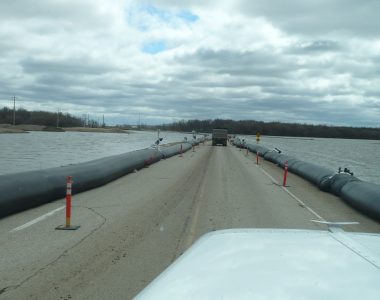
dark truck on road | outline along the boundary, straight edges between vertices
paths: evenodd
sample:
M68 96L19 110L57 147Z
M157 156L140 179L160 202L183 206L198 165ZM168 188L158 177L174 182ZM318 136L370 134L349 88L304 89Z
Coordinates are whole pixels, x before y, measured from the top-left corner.
M213 129L212 134L212 145L214 146L218 144L220 144L224 146L227 146L227 137L228 133L226 129Z

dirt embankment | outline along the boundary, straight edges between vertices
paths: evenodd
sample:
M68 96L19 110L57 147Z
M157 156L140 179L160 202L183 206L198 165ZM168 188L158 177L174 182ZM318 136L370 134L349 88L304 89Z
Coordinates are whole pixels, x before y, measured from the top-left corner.
M25 131L20 129L12 128L1 128L0 126L0 134L5 133L28 133Z

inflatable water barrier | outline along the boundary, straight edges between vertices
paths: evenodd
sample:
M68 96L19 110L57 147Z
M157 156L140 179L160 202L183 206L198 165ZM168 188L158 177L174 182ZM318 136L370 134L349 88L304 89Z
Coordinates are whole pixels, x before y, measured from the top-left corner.
M101 186L129 173L161 160L191 149L193 144L198 144L200 140L180 143L170 146L162 146L158 149L144 149L73 165L5 175L0 175L0 218L56 200L64 197L66 192L66 176L72 176L74 181L72 193L75 194Z
M289 171L305 179L319 187L321 190L332 193L338 196L351 206L374 219L380 222L380 185L362 181L356 177L351 173L344 172L338 173L330 169L311 163L300 160L296 158L279 152L279 150L271 150L261 145L248 143L241 139L235 138L230 142L237 147L247 149L254 153L258 153L266 160L276 164L283 168L287 162Z

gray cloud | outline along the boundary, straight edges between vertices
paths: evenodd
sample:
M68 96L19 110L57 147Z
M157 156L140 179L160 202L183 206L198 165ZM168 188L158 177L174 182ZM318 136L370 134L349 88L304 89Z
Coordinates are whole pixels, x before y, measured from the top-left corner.
M295 45L290 49L289 48L289 53L298 54L312 55L313 53L317 53L336 52L342 50L342 47L337 42L329 40L318 40L311 42L307 43L303 43Z
M85 75L90 75L94 76L107 73L113 71L115 67L110 66L105 63L90 60L86 57L80 59L79 58L73 59L60 60L54 59L41 59L27 58L21 61L20 65L23 69L25 73L36 74L40 73L57 74Z
M194 53L186 55L178 59L178 62L188 65L197 65L201 66L203 72L209 72L218 75L227 74L233 76L260 76L261 78L270 77L283 77L295 67L291 62L284 59L276 55L262 51L238 51L224 50L216 51L209 49L201 49Z
M150 122L164 122L185 118L221 118L337 124L379 126L380 104L379 76L380 72L379 56L380 48L378 13L380 7L377 1L332 0L288 1L222 1L217 4L204 1L178 1L160 0L147 3L159 8L147 14L140 9L140 1L55 1L41 0L29 1L1 1L0 6L0 105L9 105L11 97L16 93L19 105L32 109L60 110L75 113L105 114L108 120L116 123L136 119L138 114ZM189 11L200 18L187 24L186 19L165 20L165 8L175 12ZM171 47L154 55L142 52L143 45L160 40ZM131 13L138 14L133 20L144 19L144 28L127 23Z
M190 0L185 3L180 3L174 0L156 0L147 2L168 7L176 6L183 7L192 7L199 10L206 9L211 9L218 10L220 7L225 8L226 12L243 14L249 17L263 17L267 19L276 26L288 32L307 35L345 34L346 35L377 36L380 29L380 24L378 20L378 13L380 10L380 2L376 0L364 0L360 1L354 0L276 0L269 1L265 0L228 0L217 3L199 0Z
M95 25L99 26L103 23L98 21L102 18L102 13L95 4L93 5L92 1L85 0L81 1L67 0L64 1L60 0L56 1L44 0L14 0L10 1L0 1L0 17L4 20L14 20L21 24L30 20L34 20L37 24L43 20L50 20L54 23L62 21L69 23L75 23L75 27L81 24L90 23L91 26ZM49 28L45 28L47 31Z
M263 16L287 32L308 35L312 35L341 34L348 35L357 34L363 36L377 36L380 28L380 24L378 20L378 11L380 11L380 2L375 0L365 0L361 1L351 0L310 0L306 1L300 0L278 0L272 1L258 0L252 1L246 0L244 1L239 1L240 4L237 9L248 16Z

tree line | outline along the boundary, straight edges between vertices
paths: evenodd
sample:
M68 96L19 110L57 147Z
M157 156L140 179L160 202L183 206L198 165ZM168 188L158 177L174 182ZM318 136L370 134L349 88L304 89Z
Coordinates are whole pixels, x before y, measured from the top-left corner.
M57 113L42 111L29 111L23 108L18 108L15 113L15 125L26 124L47 126L50 127L100 127L104 124L100 124L97 121L89 119L88 116L81 117L77 117L72 115L68 113L56 112ZM13 110L7 107L3 107L0 111L0 124L13 124Z
M233 120L229 119L199 120L182 120L177 122L155 126L144 125L142 129L156 129L185 132L190 132L193 130L204 133L211 133L213 128L226 128L230 134L255 135L258 131L261 135L277 136L308 137L338 138L367 139L380 140L380 128L316 125L292 123L270 122L266 122L251 120ZM15 125L26 124L39 125L53 127L102 127L106 126L97 121L89 119L88 115L80 117L75 116L68 113L39 111L29 111L22 108L16 109L15 120ZM0 124L13 124L13 109L4 106L0 111Z
M380 140L380 128L360 127L333 126L321 125L300 124L296 123L266 122L250 120L241 120L239 121L227 119L217 119L213 120L184 120L160 126L162 130L184 131L188 132L194 130L198 132L211 133L213 128L226 128L230 134L255 135L257 132L263 135L276 136L309 137L336 138L363 139L369 139Z

